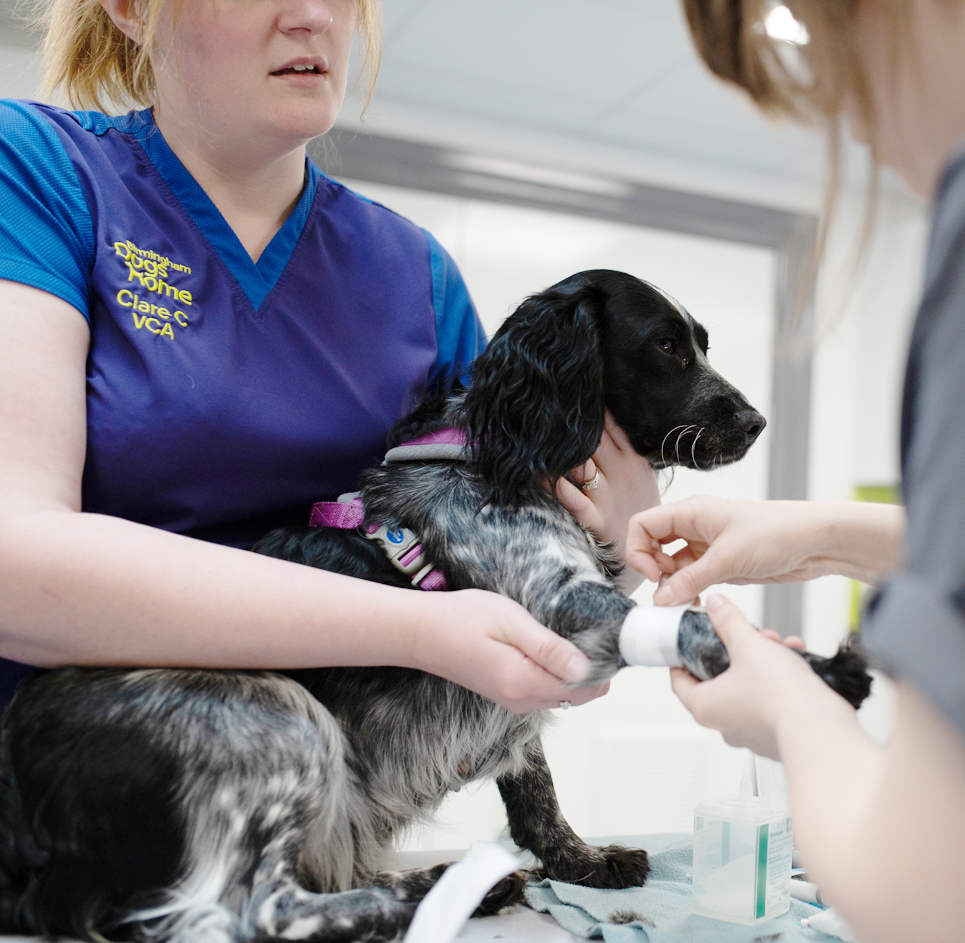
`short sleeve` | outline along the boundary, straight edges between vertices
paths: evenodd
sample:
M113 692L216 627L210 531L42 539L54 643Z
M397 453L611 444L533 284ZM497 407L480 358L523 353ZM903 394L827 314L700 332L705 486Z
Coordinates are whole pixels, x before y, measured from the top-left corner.
M436 321L437 357L429 375L430 383L444 376L467 380L471 363L486 347L486 337L464 281L454 261L430 233L426 232L430 248L433 301Z
M866 617L865 645L888 670L912 682L965 732L965 408L965 158L951 168L936 207L923 300L913 332L903 406L903 488L909 521L905 570L886 584L873 599Z
M92 220L76 171L52 125L30 103L0 99L0 278L25 284L56 295L76 308L89 320L88 305L95 244Z

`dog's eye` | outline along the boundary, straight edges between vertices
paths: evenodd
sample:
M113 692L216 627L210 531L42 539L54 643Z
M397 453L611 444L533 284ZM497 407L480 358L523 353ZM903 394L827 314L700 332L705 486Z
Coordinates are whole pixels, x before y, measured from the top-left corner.
M665 338L657 341L657 345L664 353L672 353L674 349L674 341L670 338Z

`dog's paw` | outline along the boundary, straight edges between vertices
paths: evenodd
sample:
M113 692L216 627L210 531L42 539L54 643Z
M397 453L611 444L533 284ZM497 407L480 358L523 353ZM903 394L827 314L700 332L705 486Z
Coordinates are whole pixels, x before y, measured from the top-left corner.
M837 693L846 699L856 710L870 694L872 683L872 678L867 669L869 664L856 643L846 643L840 647L837 653L830 659L807 653L803 656L819 676Z
M650 871L649 855L642 849L629 848L619 845L611 845L602 848L585 846L584 850L550 863L544 862L545 867L540 873L550 879L594 888L615 889L643 886Z
M369 882L371 886L383 888L391 891L396 901L417 904L421 901L442 875L449 866L448 862L427 868L392 872L379 872L372 876Z
M371 878L371 885L389 890L392 894L395 901L417 905L433 887L451 864L444 863L429 868L398 872L380 872ZM527 878L525 873L517 871L500 880L487 894L473 914L474 917L494 915L499 912L502 908L523 902Z
M474 917L492 916L498 913L503 908L524 902L527 879L526 872L516 871L507 876L500 881L491 889L472 915Z

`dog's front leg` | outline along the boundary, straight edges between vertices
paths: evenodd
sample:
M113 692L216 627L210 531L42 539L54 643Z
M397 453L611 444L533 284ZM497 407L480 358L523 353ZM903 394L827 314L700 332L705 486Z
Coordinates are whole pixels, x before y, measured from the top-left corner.
M564 818L559 807L550 771L546 762L541 743L537 736L528 746L527 765L520 771L500 777L497 784L506 808L512 838L520 847L530 851L543 862L545 876L552 879L591 887L615 889L643 885L650 869L647 851L619 846L595 847L587 845L574 832Z
M537 620L571 641L589 657L592 666L584 684L598 684L614 676L621 664L620 645L620 633L628 613L635 608L635 603L609 583L572 576L551 593L540 588L540 596L533 594L528 598L524 597L524 603Z

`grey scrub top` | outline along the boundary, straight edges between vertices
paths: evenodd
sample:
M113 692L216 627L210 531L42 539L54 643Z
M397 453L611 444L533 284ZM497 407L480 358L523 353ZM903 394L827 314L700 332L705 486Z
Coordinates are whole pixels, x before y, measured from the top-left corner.
M874 596L865 617L864 646L887 670L917 686L965 733L965 150L947 166L937 197L928 252L923 297L912 336L904 388L901 430L902 488L909 521L905 567Z

